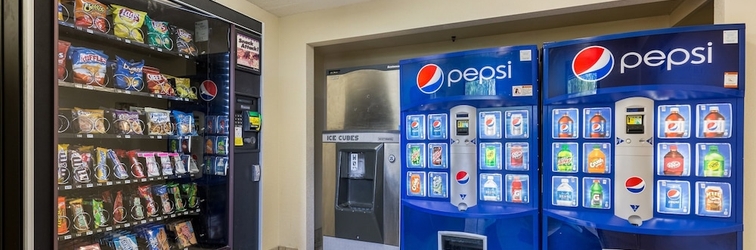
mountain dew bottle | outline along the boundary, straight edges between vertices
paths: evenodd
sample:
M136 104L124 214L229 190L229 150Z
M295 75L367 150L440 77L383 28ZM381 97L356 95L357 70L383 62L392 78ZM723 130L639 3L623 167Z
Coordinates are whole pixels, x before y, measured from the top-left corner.
M709 147L708 153L704 156L704 176L709 177L724 177L724 158L718 151L718 147L713 145Z
M573 154L570 150L568 144L567 146L566 144L561 146L561 150L558 152L557 157L557 171L560 172L570 172L574 171L573 168Z

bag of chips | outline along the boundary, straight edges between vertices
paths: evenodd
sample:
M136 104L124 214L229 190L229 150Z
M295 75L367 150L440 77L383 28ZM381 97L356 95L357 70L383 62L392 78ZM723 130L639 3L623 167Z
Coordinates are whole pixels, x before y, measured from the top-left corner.
M144 122L140 120L139 113L131 111L116 110L112 111L114 124L115 125L116 133L126 135L139 135L143 134Z
M168 191L173 197L174 202L176 211L181 212L186 210L186 206L185 205L180 191L179 184L175 183L168 183L167 186Z
M192 225L190 221L186 221L180 222L173 224L172 231L176 234L177 242L176 241L178 248L186 248L195 244L197 244L197 242Z
M182 184L181 187L182 192L185 196L185 198L187 201L187 206L190 208L196 208L199 204L199 202L197 196L197 184L195 183L188 183L186 184Z
M158 94L162 95L175 96L175 93L172 87L169 83L166 77L161 74L160 73L159 69L153 67L145 66L143 69L149 92L153 94Z
M104 111L97 109L82 109L76 107L72 109L72 116L74 120L78 120L78 124L77 128L79 133L100 134L104 134L108 131L109 127L109 123L104 117Z
M163 215L164 214L172 214L174 209L173 206L172 202L169 197L167 187L164 185L157 185L152 187L152 188L154 192L155 196L159 197Z
M109 30L110 26L106 18L108 12L108 8L106 5L99 2L95 0L75 0L75 11L74 16L76 21L75 22L76 26L84 28L96 30L100 32L107 33Z
M118 37L143 43L143 33L141 30L146 18L146 12L134 10L129 8L118 5L111 5L112 9L114 26L114 34Z
M80 47L70 47L68 53L69 56L72 62L72 67L74 74L73 82L78 83L92 85L105 86L107 85L106 78L106 74L107 70L106 65L108 57L103 51L96 50Z
M186 54L194 56L197 56L197 49L193 42L193 34L184 29L176 28L176 34L177 38L176 41L179 53Z
M150 45L169 50L173 50L173 42L170 37L169 27L169 23L167 22L153 20L150 16L146 16L147 36L147 43Z
M148 135L173 135L173 126L170 120L170 112L166 110L157 109L151 108L145 108L147 120Z
M176 134L180 136L185 136L196 135L196 131L194 129L194 116L189 113L180 112L182 111L173 110L172 113L176 123L176 130L177 128Z
M170 154L168 153L157 153L157 157L159 158L160 164L162 168L162 174L165 176L172 175L174 174L173 165L171 161Z
M68 51L71 45L70 42L59 40L58 43L58 54L57 63L58 79L60 80L64 80L68 77L68 73L66 67L66 61L68 53Z
M116 55L115 71L113 76L115 80L115 84L116 88L132 91L141 91L144 86L143 74L144 60L136 62L132 61L128 61Z
M186 78L173 78L168 81L174 82L173 83L174 87L178 97L191 99L196 101L197 97L197 90L195 87L191 87L190 84L190 79Z

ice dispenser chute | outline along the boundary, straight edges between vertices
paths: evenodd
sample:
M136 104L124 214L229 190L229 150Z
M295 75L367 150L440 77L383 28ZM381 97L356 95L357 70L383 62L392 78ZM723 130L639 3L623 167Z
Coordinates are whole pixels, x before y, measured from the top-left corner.
M383 243L383 171L384 148L382 143L338 143L337 148L337 179L335 207L336 237L341 238Z

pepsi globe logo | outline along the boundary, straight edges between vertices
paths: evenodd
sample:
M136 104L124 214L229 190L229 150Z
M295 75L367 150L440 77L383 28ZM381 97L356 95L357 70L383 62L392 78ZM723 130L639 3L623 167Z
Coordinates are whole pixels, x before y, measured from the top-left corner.
M432 94L436 92L440 89L443 84L444 78L444 74L442 69L438 65L434 64L425 64L419 71L417 75L417 83L418 89L422 92L426 94Z
M681 196L681 192L677 189L673 188L667 191L667 194L666 194L669 200L679 200Z
M463 185L468 183L470 178L467 172L465 171L459 171L456 175L456 180L458 183Z
M516 117L512 118L512 125L515 126L520 126L522 123L522 119L519 117Z
M717 122L708 122L706 125L706 129L710 131L716 131L718 129L718 125Z
M413 121L410 126L410 127L414 129L419 127L419 122L417 121Z
M217 95L218 91L217 86L213 81L209 80L206 80L201 83L199 90L201 98L206 101L210 101L214 99Z
M438 120L437 120L433 122L432 125L433 128L440 128L441 124L442 123Z
M602 129L602 125L599 123L593 123L591 127L592 131L595 132L600 132Z
M614 58L612 52L601 46L590 46L583 49L577 53L572 62L572 69L575 76L581 80L591 82L602 80L610 74L614 65Z
M674 122L671 122L667 124L667 129L670 131L674 131L678 130L678 124Z
M495 123L495 121L493 117L488 117L485 121L485 125L488 127L493 127Z
M559 128L560 130L560 132L569 132L569 125L567 124L561 124Z
M625 183L625 186L628 191L635 194L642 192L645 188L646 184L644 180L640 177L636 176L632 176L627 179Z

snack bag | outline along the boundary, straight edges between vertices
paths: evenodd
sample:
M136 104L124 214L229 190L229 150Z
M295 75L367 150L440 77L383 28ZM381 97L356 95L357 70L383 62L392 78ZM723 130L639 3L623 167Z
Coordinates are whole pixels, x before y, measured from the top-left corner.
M76 199L73 199L68 202L70 206L73 218L72 223L75 229L80 233L85 232L89 230L89 225L90 219L88 215L84 211L83 201L80 197Z
M217 117L218 116L206 116L205 119L206 120L205 127L205 131L204 129L205 134L214 134L216 133L216 129L217 123L216 125Z
M139 247L137 243L136 236L133 234L125 234L127 235L120 236L113 242L114 244L114 249L117 250L128 250L139 249Z
M171 96L175 96L175 92L169 83L166 77L161 74L160 73L159 69L153 67L145 66L143 69L144 75L147 82L148 89L150 93L155 94L166 95Z
M186 198L187 202L187 206L190 208L196 208L199 204L197 196L197 184L195 183L190 183L186 184L182 184L181 187L182 191L184 194Z
M91 244L83 246L79 246L76 250L101 250L100 244L98 243L95 243Z
M145 159L145 164L147 168L147 176L149 177L153 177L160 176L160 172L157 161L156 161L155 157L155 153L151 152L139 152L137 156L142 157Z
M78 124L77 128L79 133L98 134L104 134L108 131L108 127L106 127L106 123L109 127L109 124L104 117L104 111L97 109L83 109L74 107L72 110L72 116L74 120L78 120Z
M147 216L152 217L158 216L157 215L158 211L157 209L157 205L151 193L151 188L148 184L143 186L139 186L138 188L138 192L141 198L145 199Z
M180 187L179 189L179 184L175 183L169 183L167 186L168 191L173 197L174 202L175 206L175 210L181 212L186 210L186 207L181 196Z
M170 156L173 161L174 167L176 174L182 174L186 173L185 165L184 164L182 159L178 153L170 153Z
M177 43L178 51L179 53L186 54L194 56L197 56L197 49L193 42L193 35L185 29L176 28Z
M205 139L205 150L204 148L205 154L215 154L215 137L213 136L206 136Z
M104 209L103 201L100 199L92 199L92 211L94 219L94 226L92 226L96 229L98 228L107 226L107 221L109 217L107 217L108 212Z
M126 165L121 162L120 158L114 150L110 149L107 153L108 157L109 158L113 165L113 175L117 178L122 180L125 179L129 178L129 177Z
M126 222L126 209L124 206L123 199L123 195L121 190L117 190L115 198L113 202L113 219L114 223L116 223L121 224Z
M113 76L115 80L115 84L116 88L132 91L140 91L144 88L143 72L144 64L144 60L138 61L139 62L132 61L128 61L116 55L115 71Z
M227 116L218 116L217 119L216 133L221 134L229 134L229 117Z
M156 196L160 198L160 203L162 208L163 214L172 214L173 212L173 206L170 199L168 195L168 190L166 186L164 185L157 185L153 187L153 190Z
M68 233L69 231L68 226L69 220L66 215L66 198L62 196L58 196L57 207L57 231L58 235L63 235Z
M188 113L180 112L182 111L173 110L172 112L176 122L177 134L181 136L196 135L196 131L194 129L194 118L192 114Z
M109 150L105 148L97 147L96 152L97 159L94 173L95 173L95 177L99 183L105 183L109 180L110 170L107 164L107 155Z
M153 231L157 231L156 238L157 236L157 245L159 250L170 250L170 246L165 228L161 225L160 225L153 227Z
M170 112L166 110L163 110L151 108L145 108L145 112L147 117L147 126L149 135L169 135L173 134L173 126L170 120Z
M118 37L136 41L142 43L144 42L141 28L145 21L147 13L140 11L117 5L111 5L112 9L114 26L114 34Z
M147 43L150 45L169 50L173 50L173 42L170 37L169 26L168 22L158 21L154 20L149 16L146 17L147 35Z
M66 67L66 61L68 53L68 51L71 46L70 42L59 40L58 43L58 54L57 63L58 79L60 80L64 80L68 77L68 73Z
M158 158L159 158L162 169L163 176L164 175L172 175L174 174L173 165L171 161L170 154L171 153L157 153Z
M132 150L124 153L129 156L128 157L130 161L131 167L131 171L132 175L136 178L145 178L144 169L142 164L138 159L138 154L137 150Z
M104 4L101 3L95 0L75 0L75 14L74 12L75 22L76 26L96 30L100 32L107 33L109 30L109 24L106 18L108 11L108 7Z
M138 135L144 134L143 133L144 122L140 120L138 112L127 111L119 110L112 111L114 123L116 131L115 132L119 134Z
M58 144L58 152L57 156L58 160L58 184L69 184L70 174L68 164L68 150L69 144Z
M186 221L175 224L174 232L176 233L177 237L177 244L179 248L186 248L195 244L197 244L196 238L193 229L192 225L190 221Z
M92 148L91 146L82 146L75 150L69 150L69 154L71 163L73 170L72 172L74 180L78 183L83 184L90 183L91 181L90 175L91 171L92 160L92 156L91 152Z
M107 86L106 79L106 70L107 72L106 64L109 57L102 51L79 47L70 47L68 53L69 56L72 62L72 68L74 73L74 77L73 79L74 83L103 86Z
M174 82L174 86L178 97L191 99L196 101L197 97L196 88L192 87L191 86L190 79L186 78L174 78L170 80Z

